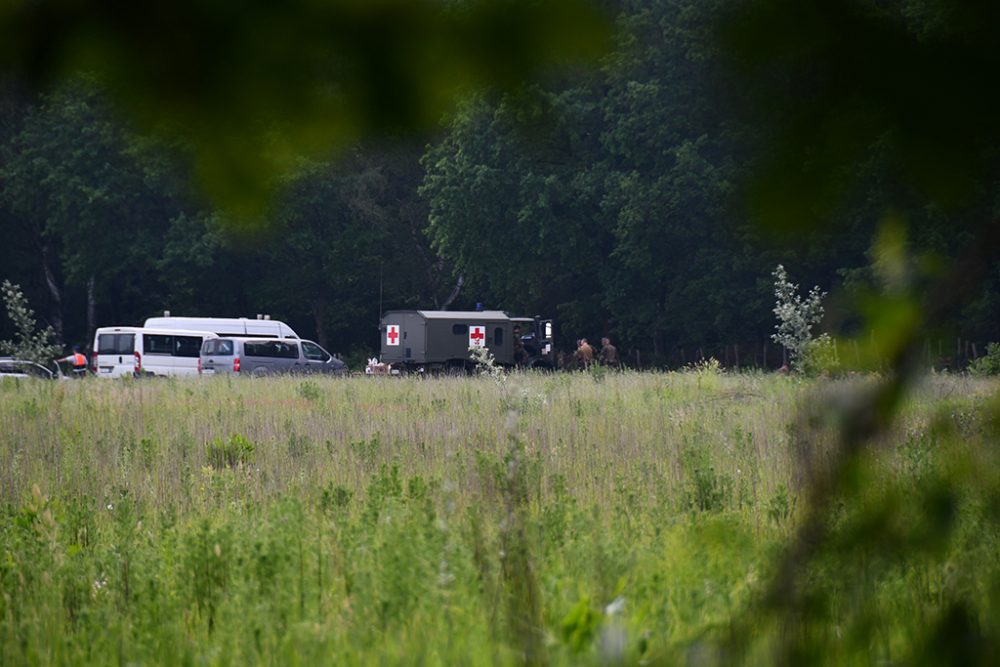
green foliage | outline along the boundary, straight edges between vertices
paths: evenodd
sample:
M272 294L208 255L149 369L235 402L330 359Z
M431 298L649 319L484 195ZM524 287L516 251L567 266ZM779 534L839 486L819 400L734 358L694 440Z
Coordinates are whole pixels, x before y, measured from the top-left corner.
M818 375L822 374L833 375L839 374L843 368L840 361L836 343L829 335L824 333L809 341L802 350L797 369L807 375Z
M5 308L8 316L15 327L15 339L0 341L0 354L8 355L18 359L26 360L48 366L60 351L60 347L54 343L55 335L51 327L38 330L34 315L18 285L5 280L0 287Z
M823 548L805 567L786 569L805 598L791 631L784 616L754 605L766 594L774 560L809 515L800 459L786 438L798 406L816 386L866 388L870 380L816 381L720 372L709 389L692 373L644 374L610 373L599 385L581 373L559 378L514 373L511 390L546 395L545 411L518 411L513 427L500 393L488 378L410 378L381 383L365 379L312 378L334 409L321 411L299 397L300 379L279 377L258 383L86 383L18 383L19 400L0 403L0 476L9 499L0 509L0 647L7 661L23 662L49 647L60 646L57 662L178 664L210 661L223 651L240 663L439 660L453 664L679 663L693 655L736 656L735 661L769 665L789 651L796 663L917 662L921 654L940 658L969 644L973 661L997 645L991 619L991 593L1000 579L994 496L1000 488L995 443L1000 405L994 380L935 375L901 405L905 421L851 470L850 484L832 499ZM436 398L474 413L423 409ZM825 432L813 440L813 454L826 456L831 444ZM751 641L740 649L730 644L747 622ZM190 434L209 439L204 461ZM52 428L56 408L72 427ZM291 450L291 441L329 444Z
M1000 375L1000 344L996 343L988 343L986 350L986 354L972 361L969 366L969 372L974 375L979 376L983 376Z
M775 524L782 525L786 523L791 517L794 506L794 501L791 496L786 485L781 484L767 504L766 511L768 519Z
M589 598L585 596L579 600L562 620L560 627L562 640L575 652L579 653L589 648L595 636L601 620L600 616L592 607Z
M486 0L449 4L428 1L390 0L373 4L292 2L278 12L266 2L210 9L194 1L181 4L160 2L139 13L104 2L85 9L72 5L7 5L0 15L0 67L20 80L41 85L63 76L84 72L101 76L135 125L181 141L203 189L247 224L264 209L280 184L272 178L304 155L323 155L369 136L431 128L465 91L485 85L509 87L554 65L598 56L607 38L603 19L590 4L576 0L560 0L544 3Z
M733 484L731 477L725 474L720 474L716 469L707 450L691 446L684 454L684 467L689 481L685 501L688 508L696 512L716 512L728 508L732 499Z
M293 126L247 113L247 105L304 114L308 104L267 106L276 89L323 77L312 70L262 89L257 79L221 133L192 120L169 123L192 141L140 135L148 125L112 102L129 89L113 85L114 74L73 76L38 94L0 86L0 230L9 241L0 251L0 262L62 339L83 343L94 325L138 323L161 310L247 314L267 312L355 360L370 357L378 341L371 328L384 308L441 306L461 275L455 308L480 302L517 312L553 315L563 348L576 336L611 333L623 351L640 350L644 364L686 365L700 347L707 356L726 343L757 351L771 334L769 273L780 259L808 284L835 285L836 276L869 272L872 231L890 208L908 229L914 257L928 268L960 255L983 221L994 218L988 185L980 185L961 210L927 205L897 178L899 164L927 163L905 152L896 124L864 147L835 139L804 151L843 159L836 188L853 181L862 185L831 213L828 195L801 200L795 178L811 182L834 167L811 159L812 172L782 153L789 143L814 142L814 127L855 127L830 106L785 92L766 96L754 109L797 100L804 115L831 113L831 119L779 127L801 128L786 140L769 136L770 125L731 112L777 83L768 78L755 87L754 70L733 70L715 27L733 3L653 0L613 7L617 38L597 67L463 97L432 145L375 139L340 142L336 157L312 150L324 133L314 125L292 125L310 137L305 155L296 156L283 131ZM758 227L769 198L748 215L738 208L753 177L769 172L751 159L760 149L797 175L780 181L782 202L814 206L793 223L796 233L772 237ZM222 214L188 183L192 159L226 182L225 192L259 187L258 168L265 165L269 206L251 215ZM998 327L1000 273L994 264L980 290L947 317L961 339L987 341ZM880 24L899 40L953 39L968 8L924 24L927 2L909 2L913 14L895 9L880 14ZM230 72L215 104L231 104L238 74L262 68L276 56L265 54ZM223 31L235 35L262 10L250 8ZM280 17L268 16L269 31L307 10L295 5ZM372 22L390 20L394 2L373 11ZM560 3L543 3L544 22L548 26ZM201 137L214 144L226 137L224 150L203 150ZM855 324L840 302L836 321ZM494 2L468 9L484 17ZM851 11L845 15L867 27L870 20ZM215 105L184 107L184 117ZM834 56L821 50L808 52L823 62ZM199 69L192 81L219 76ZM736 4L768 8L773 0ZM844 154L828 155L830 145L845 148ZM898 116L895 107L875 124ZM447 80L456 72L434 68ZM512 2L512 18L525 8Z
M773 311L778 320L772 339L787 350L792 368L799 371L805 371L807 363L813 368L822 364L830 339L818 339L813 335L812 327L820 322L824 313L822 301L826 294L816 286L812 287L805 299L800 295L798 285L790 282L784 267L780 263L772 274L774 281L774 293L776 301Z
M316 401L323 395L319 387L315 382L307 381L302 381L297 388L297 393L304 399L310 401Z
M226 467L243 466L250 465L254 461L255 444L241 434L237 433L227 438L218 435L205 445L205 453L208 464L217 469Z

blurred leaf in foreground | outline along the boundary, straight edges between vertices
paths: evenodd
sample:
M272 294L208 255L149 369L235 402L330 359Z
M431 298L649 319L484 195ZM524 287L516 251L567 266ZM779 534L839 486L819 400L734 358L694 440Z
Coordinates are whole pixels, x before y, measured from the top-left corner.
M0 68L29 85L44 86L81 71L95 71L142 130L181 136L190 142L195 170L207 192L234 214L256 215L278 185L275 176L301 154L320 155L370 134L426 130L436 123L462 93L485 84L508 88L551 67L601 53L608 30L601 14L586 0L471 0L467 2L438 2L430 0L246 1L121 3L110 1L55 0L32 2L14 0L0 5Z
M904 183L927 203L957 210L982 196L988 173L995 168L1000 130L995 120L1000 112L1000 90L989 83L1000 69L1000 51L996 50L995 28L1000 22L1000 4L984 0L947 3L939 0L903 0L888 3L850 0L755 0L735 4L724 31L733 63L742 74L743 100L753 124L769 132L759 172L749 190L749 201L766 222L784 231L828 221L864 171L858 167L877 148L896 179L891 187Z

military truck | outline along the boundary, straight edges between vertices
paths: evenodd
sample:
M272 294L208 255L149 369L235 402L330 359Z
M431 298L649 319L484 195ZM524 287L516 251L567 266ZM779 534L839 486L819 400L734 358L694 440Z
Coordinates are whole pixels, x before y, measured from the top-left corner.
M460 371L472 368L469 347L485 347L491 352L498 364L511 367L554 368L553 329L552 321L525 317L511 317L506 312L497 310L485 311L396 310L385 312L380 324L381 346L381 363L391 364L393 368L419 372Z

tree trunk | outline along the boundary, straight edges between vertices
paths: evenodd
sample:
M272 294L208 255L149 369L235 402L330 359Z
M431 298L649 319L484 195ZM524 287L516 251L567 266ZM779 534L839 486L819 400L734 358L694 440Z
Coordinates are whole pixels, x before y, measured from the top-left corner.
M88 343L93 341L94 333L97 327L96 324L96 280L92 275L87 282L87 339Z
M52 327L56 334L58 340L64 341L64 332L62 308L61 290L51 268L49 261L49 246L46 244L41 247L42 259L42 266L46 283L52 302L52 306L50 312L50 322Z
M464 282L464 277L459 275L453 290L449 296L440 307L440 310L447 310L447 309L459 294Z
M324 325L325 303L317 301L313 305L314 324L316 331L316 342L322 347L328 349L328 344L327 337Z

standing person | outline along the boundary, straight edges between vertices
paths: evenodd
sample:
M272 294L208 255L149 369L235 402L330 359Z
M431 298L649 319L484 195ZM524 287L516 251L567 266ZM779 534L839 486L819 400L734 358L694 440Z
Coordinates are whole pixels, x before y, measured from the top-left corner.
M79 345L74 345L72 354L66 357L57 360L57 362L67 362L72 364L73 377L82 377L86 374L87 368L87 357L82 353Z
M601 340L602 347L598 358L603 365L616 368L619 367L620 363L616 347L612 345L610 339L604 336Z
M577 350L577 357L584 370L586 369L593 363L594 357L593 349L589 344L586 338L582 338L579 342L579 346Z
M525 365L528 357L522 336L522 332L519 325L515 325L513 328L513 336L514 360L516 365L520 367Z

